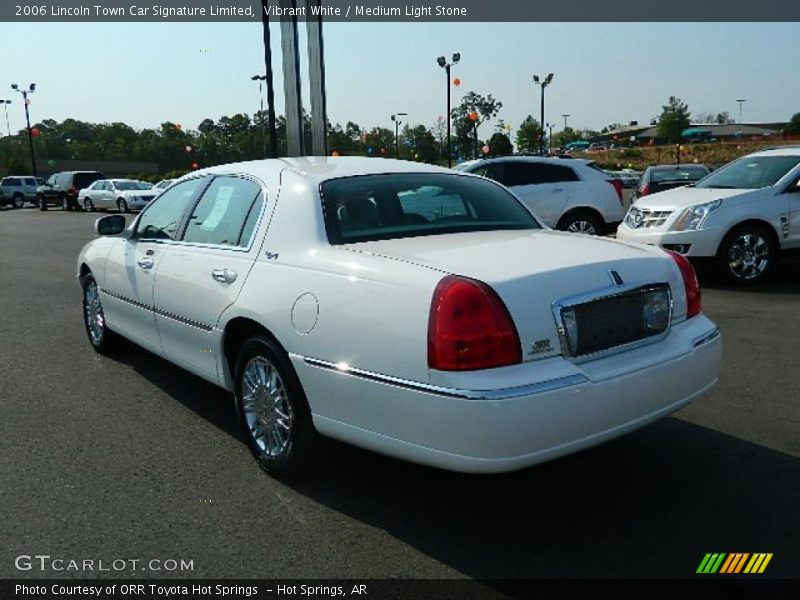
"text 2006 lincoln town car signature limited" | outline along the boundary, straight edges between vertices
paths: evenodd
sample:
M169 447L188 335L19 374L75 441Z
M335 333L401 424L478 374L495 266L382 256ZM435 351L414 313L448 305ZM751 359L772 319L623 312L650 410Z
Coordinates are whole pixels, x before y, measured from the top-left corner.
M484 178L420 164L368 158L303 158L233 164L195 172L174 183L126 227L122 214L100 218L95 226L101 237L84 246L78 262L86 329L93 348L108 352L119 334L232 393L249 445L263 468L276 475L290 474L307 465L319 434L411 461L464 472L501 472L522 468L591 446L646 425L684 406L716 384L722 343L717 326L702 314L697 279L687 259L656 248L548 230L504 187Z

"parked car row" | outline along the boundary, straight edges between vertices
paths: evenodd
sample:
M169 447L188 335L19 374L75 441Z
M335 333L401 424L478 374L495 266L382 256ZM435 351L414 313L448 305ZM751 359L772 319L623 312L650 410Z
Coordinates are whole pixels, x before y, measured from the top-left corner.
M15 208L22 208L26 202L35 204L43 211L54 205L65 211L74 210L84 210L90 212L101 209L113 209L123 212L142 209L157 195L168 187L175 180L171 179L163 180L154 185L148 182L129 179L107 179L101 171L68 171L53 174L46 180L29 176L9 176L0 180L0 206L9 204Z

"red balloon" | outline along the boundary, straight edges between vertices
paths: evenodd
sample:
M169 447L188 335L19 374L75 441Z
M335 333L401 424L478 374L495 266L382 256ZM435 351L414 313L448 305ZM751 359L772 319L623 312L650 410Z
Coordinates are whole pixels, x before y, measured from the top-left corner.
M457 87L460 86L461 82L460 78L454 78L453 81L453 85Z
M35 128L35 127L31 129L31 134L33 137L37 137L41 135L41 131L37 128Z
M468 117L471 121L475 121L478 120L479 115L478 114L476 111L473 111L469 113Z

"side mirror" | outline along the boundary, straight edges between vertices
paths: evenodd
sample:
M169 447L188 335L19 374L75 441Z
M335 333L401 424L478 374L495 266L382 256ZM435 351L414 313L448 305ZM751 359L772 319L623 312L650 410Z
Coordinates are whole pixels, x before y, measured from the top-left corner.
M97 234L102 236L113 235L117 235L123 232L126 226L126 218L122 215L110 215L96 219L95 226L95 230Z

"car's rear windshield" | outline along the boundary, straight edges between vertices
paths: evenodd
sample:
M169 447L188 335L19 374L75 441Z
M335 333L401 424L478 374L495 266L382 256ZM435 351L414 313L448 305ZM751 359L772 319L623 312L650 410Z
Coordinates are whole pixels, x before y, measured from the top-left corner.
M101 179L105 176L101 173L97 172L87 172L83 173L74 173L73 185L76 189L85 188L99 179Z
M134 181L118 180L114 182L115 189L123 191L144 190L148 190L152 189L152 184L146 182L138 181Z
M738 189L756 189L773 186L792 169L800 163L800 156L748 156L734 161L714 172L696 185L701 188Z
M326 181L321 188L328 240L333 244L340 244L418 236L476 231L538 229L539 225L528 210L512 195L499 185L481 178L444 174L383 174L357 176Z
M652 169L650 175L650 180L654 182L679 181L698 181L709 173L706 169L698 167L681 167L677 168L672 167L660 169Z

